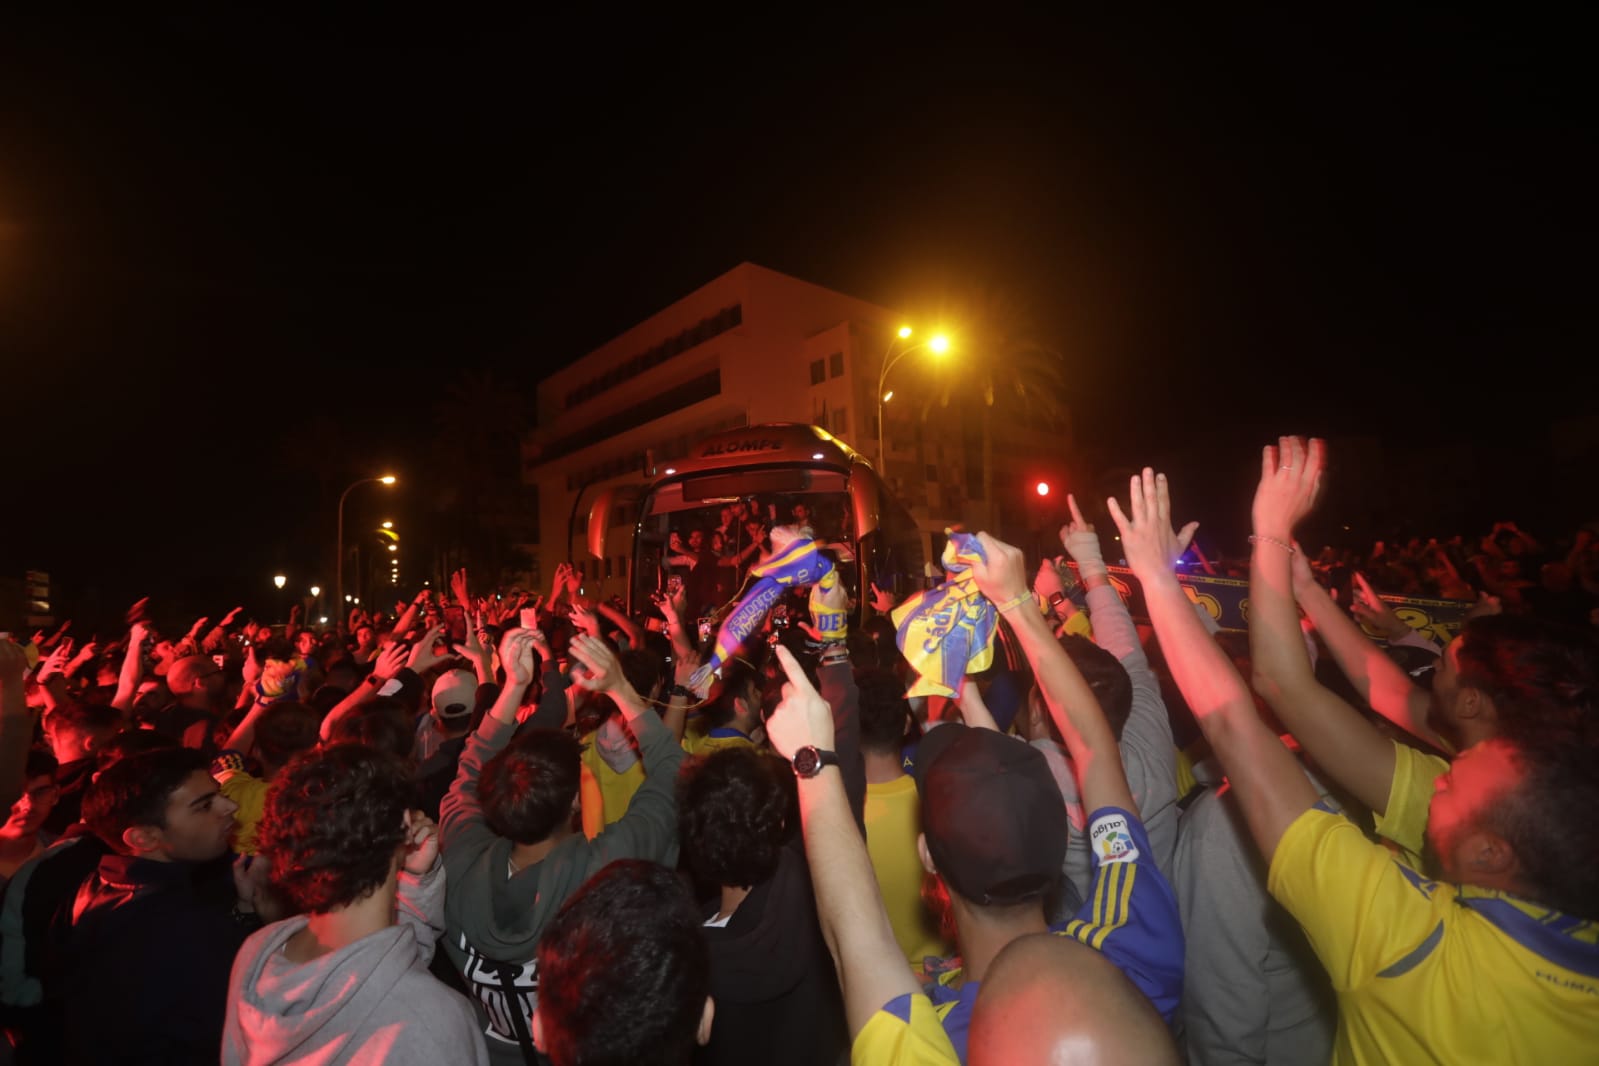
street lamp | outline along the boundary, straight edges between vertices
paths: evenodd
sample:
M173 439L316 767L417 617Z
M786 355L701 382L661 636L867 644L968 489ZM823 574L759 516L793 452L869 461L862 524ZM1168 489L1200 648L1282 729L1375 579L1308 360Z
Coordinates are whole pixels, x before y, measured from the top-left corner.
M358 479L343 490L339 499L337 511L336 572L336 602L341 602L343 597L342 569L343 565L343 507L350 492L361 485L374 482L389 486L395 485L397 478L393 475L383 475L378 477Z
M885 403L892 398L892 391L885 392L886 379L893 366L910 353L926 347L937 355L944 355L950 348L950 342L944 334L937 334L923 342L903 348L896 356L894 350L896 341L908 339L912 334L911 327L901 327L885 352L877 384L877 464L880 476L886 476L884 465L884 442L883 409Z
M282 590L286 585L287 579L285 575L278 574L274 576L272 580L277 589Z
M316 585L312 585L309 590L312 597L314 598L319 596L321 592L321 588Z

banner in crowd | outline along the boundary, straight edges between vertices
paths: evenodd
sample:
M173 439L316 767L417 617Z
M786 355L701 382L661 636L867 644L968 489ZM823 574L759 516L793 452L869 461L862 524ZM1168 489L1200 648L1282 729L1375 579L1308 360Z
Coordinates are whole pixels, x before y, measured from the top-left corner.
M1249 582L1243 579L1215 577L1199 573L1179 573L1179 580L1190 600L1204 609L1222 630L1247 631L1249 615ZM1413 597L1381 596L1382 600L1409 626L1440 645L1447 645L1459 631L1474 602ZM1110 567L1111 581L1126 602L1135 621L1148 624L1148 615L1140 582L1129 568ZM1379 634L1367 629L1367 635L1380 640Z

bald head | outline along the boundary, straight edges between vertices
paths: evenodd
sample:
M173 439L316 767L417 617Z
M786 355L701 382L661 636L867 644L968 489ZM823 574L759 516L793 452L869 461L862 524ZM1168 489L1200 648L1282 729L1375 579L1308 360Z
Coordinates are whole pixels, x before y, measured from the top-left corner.
M1002 949L984 978L971 1021L968 1046L968 1066L998 1066L1019 1063L1038 1063L1056 1066L1176 1066L1180 1061L1168 1029L1146 997L1102 954L1070 938L1037 933L1017 939Z

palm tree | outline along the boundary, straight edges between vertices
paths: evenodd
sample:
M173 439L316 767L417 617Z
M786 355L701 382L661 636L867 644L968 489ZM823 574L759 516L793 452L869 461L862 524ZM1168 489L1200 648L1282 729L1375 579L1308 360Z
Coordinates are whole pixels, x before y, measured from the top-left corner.
M980 426L982 497L990 525L999 517L994 484L995 425L1008 427L1000 436L1011 436L1009 429L1041 424L1054 427L1064 442L1069 425L1069 410L1065 398L1064 356L1040 340L1029 308L1013 294L995 287L983 287L954 305L944 319L958 324L958 354L941 386L923 405L924 422L934 407L949 408L953 400L962 417L976 416Z

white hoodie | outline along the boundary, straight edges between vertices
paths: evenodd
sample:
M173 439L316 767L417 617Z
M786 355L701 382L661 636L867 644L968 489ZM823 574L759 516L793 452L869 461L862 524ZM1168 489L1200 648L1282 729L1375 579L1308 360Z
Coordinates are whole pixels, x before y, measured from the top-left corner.
M488 1066L489 1058L472 1008L465 998L441 983L428 970L437 937L443 930L444 872L442 861L420 878L401 872L396 924L303 965L288 961L283 950L288 940L308 924L304 915L274 923L253 934L239 950L231 974L221 1061L226 1066L263 1066L274 1063L314 1063L318 1066L430 1066L443 1062Z

